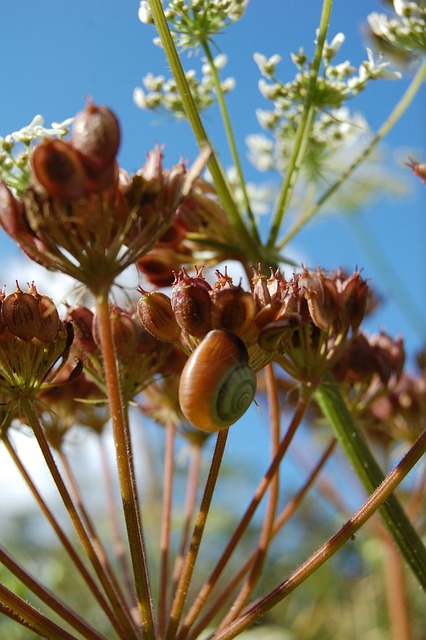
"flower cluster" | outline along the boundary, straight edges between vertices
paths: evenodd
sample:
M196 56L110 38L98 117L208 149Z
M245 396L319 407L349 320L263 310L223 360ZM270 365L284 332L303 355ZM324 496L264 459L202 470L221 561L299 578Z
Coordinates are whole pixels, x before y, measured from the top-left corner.
M192 183L197 176L187 171L181 162L170 171L163 171L161 150L157 148L150 154L144 167L132 177L119 170L116 157L120 141L120 129L115 115L106 107L97 107L89 102L85 110L76 116L70 141L45 139L32 150L30 181L21 198L16 198L5 182L0 182L0 224L31 258L49 269L64 272L87 286L94 293L111 285L117 275L147 252L171 223L176 210L190 192Z
M390 52L403 58L407 55L426 55L426 7L423 1L417 2L410 0L393 0L393 6L395 15L391 17L385 14L375 12L369 15L368 22L373 35L377 40L380 46L389 50Z
M142 109L161 110L171 113L178 119L187 118L183 103L177 88L176 82L173 78L166 80L163 75L155 76L151 72L142 79L143 87L134 88L133 99L136 105ZM186 71L185 76L197 109L201 112L211 106L215 101L215 84L211 67L203 57L204 64L201 69L202 76L200 81L197 77L197 72L193 69ZM229 77L220 82L221 91L225 94L232 90L236 84L234 78ZM225 54L220 54L214 58L214 66L218 72L226 66L227 58Z
M357 331L366 310L368 288L357 271L347 279L341 271L329 277L319 270L313 274L305 268L288 282L278 270L268 279L258 269L254 272L251 292L246 291L239 285L235 285L227 272L216 271L216 281L211 287L199 269L192 278L183 268L176 277L171 298L162 292L143 293L136 310L143 325L157 339L179 345L190 357L182 373L179 396L183 412L194 425L211 432L215 425L229 426L229 422L217 415L208 423L199 416L203 398L210 395L199 390L205 376L210 386L216 371L237 362L244 368L245 381L252 392L249 403L244 406L244 413L254 394L255 384L246 368L258 373L270 361L276 361L297 380L315 384L336 364L344 351L348 341ZM188 388L193 388L197 379L198 398L187 403Z
M17 283L16 291L6 296L4 289L0 297L0 388L3 404L37 393L50 374L54 365L61 359L66 360L73 338L73 332L70 323L61 321L54 303L49 297L39 294L34 284L30 285L28 291L23 292Z
M212 0L207 3L203 0L171 0L165 10L165 14L176 40L178 47L185 49L199 47L202 43L206 42L215 35L223 31L227 26L240 19L244 13L249 0ZM139 9L139 18L143 24L153 24L153 19L148 1L142 0Z
M356 74L354 67L347 61L334 65L332 61L344 41L344 35L339 33L330 44L326 42L322 53L323 73L318 76L314 90L310 98L315 117L311 129L303 169L313 181L324 175L325 169L332 163L341 167L341 158L337 158L343 148L354 147L368 134L368 126L364 118L358 114L352 115L344 103L364 89L369 81L379 78L394 79L400 77L399 73L388 70L388 63L380 59L376 61L371 51L367 49L368 59L361 64ZM259 80L259 89L262 95L273 103L273 110L257 109L257 117L260 125L272 134L272 139L262 135L254 135L247 138L250 159L259 170L271 170L285 171L301 123L311 78L311 64L302 48L298 53L292 54L292 59L298 70L294 79L286 83L279 81L276 76L276 67L282 58L276 54L268 58L259 53L255 53L254 58L263 77Z

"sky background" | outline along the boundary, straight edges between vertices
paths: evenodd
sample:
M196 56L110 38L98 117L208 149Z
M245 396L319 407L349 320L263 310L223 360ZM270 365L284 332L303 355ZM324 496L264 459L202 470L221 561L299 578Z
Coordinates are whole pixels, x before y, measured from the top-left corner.
M131 172L144 164L146 154L156 143L165 144L165 166L172 166L182 156L192 161L198 155L193 136L188 126L137 108L132 101L133 90L148 72L169 75L163 51L152 44L154 29L140 23L137 16L138 1L122 0L0 0L0 135L5 135L29 123L36 113L42 113L48 126L53 121L59 122L83 109L86 96L92 96L95 103L108 105L116 112L121 122L123 136L119 159L122 166ZM237 86L227 99L247 178L253 181L264 181L265 176L256 172L245 158L244 139L246 135L260 131L255 115L256 107L267 107L257 88L259 73L252 54L257 51L269 56L279 52L283 59L277 72L283 81L292 79L295 71L289 54L303 46L311 56L322 3L312 0L297 3L284 0L251 0L244 18L216 40L229 59L225 74L236 77ZM376 237L411 294L416 297L425 318L426 228L426 188L402 165L409 155L426 162L425 87L420 95L388 137L383 148L390 170L406 178L410 191L406 198L377 201L363 211ZM363 275L381 288L387 302L369 324L371 330L385 329L392 335L403 333L410 354L419 348L426 337L417 334L395 304L392 282L382 285L373 264L354 238L346 221L335 216L327 216L313 223L295 239L291 250L311 265L332 269L342 266L347 269L364 268ZM352 2L335 0L328 40L341 30L347 37L336 61L350 60L356 68L366 57L363 30L368 13L383 9L375 0ZM380 127L410 82L410 77L397 82L378 81L351 103L352 110L362 110L374 132ZM3 261L0 279L11 290L16 279L40 281L39 270L31 264L18 266L21 255L7 237L0 231L0 249ZM222 134L218 116L214 110L205 114L205 124L225 165L229 159L225 147L221 147ZM53 275L48 273L49 284L56 283Z

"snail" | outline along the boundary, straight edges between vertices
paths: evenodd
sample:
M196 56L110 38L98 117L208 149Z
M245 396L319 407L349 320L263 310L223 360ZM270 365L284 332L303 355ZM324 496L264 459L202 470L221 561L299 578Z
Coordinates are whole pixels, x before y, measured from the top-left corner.
M213 330L208 333L189 358L182 372L179 387L179 399L182 410L185 416L195 427L208 432L215 432L228 427L234 423L246 412L254 397L256 389L256 376L248 364L248 355L246 347L240 338L231 332L222 330Z

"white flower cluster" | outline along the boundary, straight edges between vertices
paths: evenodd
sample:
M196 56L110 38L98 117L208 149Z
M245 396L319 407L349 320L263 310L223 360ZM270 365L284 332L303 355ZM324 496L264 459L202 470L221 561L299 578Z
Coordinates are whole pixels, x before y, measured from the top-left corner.
M31 144L35 141L42 138L64 138L68 133L74 118L70 118L60 123L52 123L50 128L44 127L44 118L40 115L36 115L30 123L17 131L0 138L0 178L18 192L25 186L29 173L29 165L31 148ZM17 144L22 146L16 147Z
M165 10L165 15L174 34L178 46L184 49L199 47L201 43L205 42L213 36L223 31L225 27L241 18L244 12L249 0L206 0L171 0ZM153 24L153 18L148 2L144 0L140 3L138 15L143 24Z
M325 43L322 56L323 70L318 76L312 100L315 113L305 157L303 170L309 172L311 181L323 177L331 166L342 148L347 148L366 134L368 127L364 119L359 115L351 115L345 104L348 99L362 91L370 80L379 78L398 79L401 74L390 71L387 63L380 59L376 60L368 49L368 59L361 64L358 71L347 61L337 64L331 63L344 41L344 35L340 33L329 43ZM294 79L284 84L276 79L276 68L281 59L277 54L267 58L259 53L254 53L254 59L263 77L259 81L259 90L265 98L273 103L273 108L268 110L258 109L256 113L260 126L271 133L272 138L259 134L249 136L246 141L248 146L250 161L261 171L274 170L285 171L303 115L310 80L311 66L303 49L290 55L298 71Z
M425 2L418 2L403 0L394 0L393 4L395 15L393 18L385 14L373 13L368 16L368 23L374 35L381 41L390 45L396 50L401 49L416 54L426 54L426 6Z
M167 79L163 75L155 76L149 72L142 80L143 87L138 87L134 89L133 97L135 104L142 109L163 110L173 114L178 119L186 118L186 114L174 79ZM215 100L215 92L214 81L211 68L206 59L202 58L201 79L198 79L196 71L192 69L185 73L194 100L199 111L206 110ZM235 87L235 78L229 77L221 82L221 89L224 94L230 91ZM214 67L220 72L226 65L227 59L225 54L219 54L214 60Z

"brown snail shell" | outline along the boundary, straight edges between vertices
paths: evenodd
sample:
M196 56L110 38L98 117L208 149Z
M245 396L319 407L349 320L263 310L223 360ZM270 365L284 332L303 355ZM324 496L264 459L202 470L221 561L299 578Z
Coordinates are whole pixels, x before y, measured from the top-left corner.
M227 428L234 423L246 412L254 397L256 389L256 375L249 366L247 349L241 339L231 332L222 330L213 330L208 333L189 358L182 372L179 387L179 399L182 411L187 419L196 427L205 431L214 432Z

